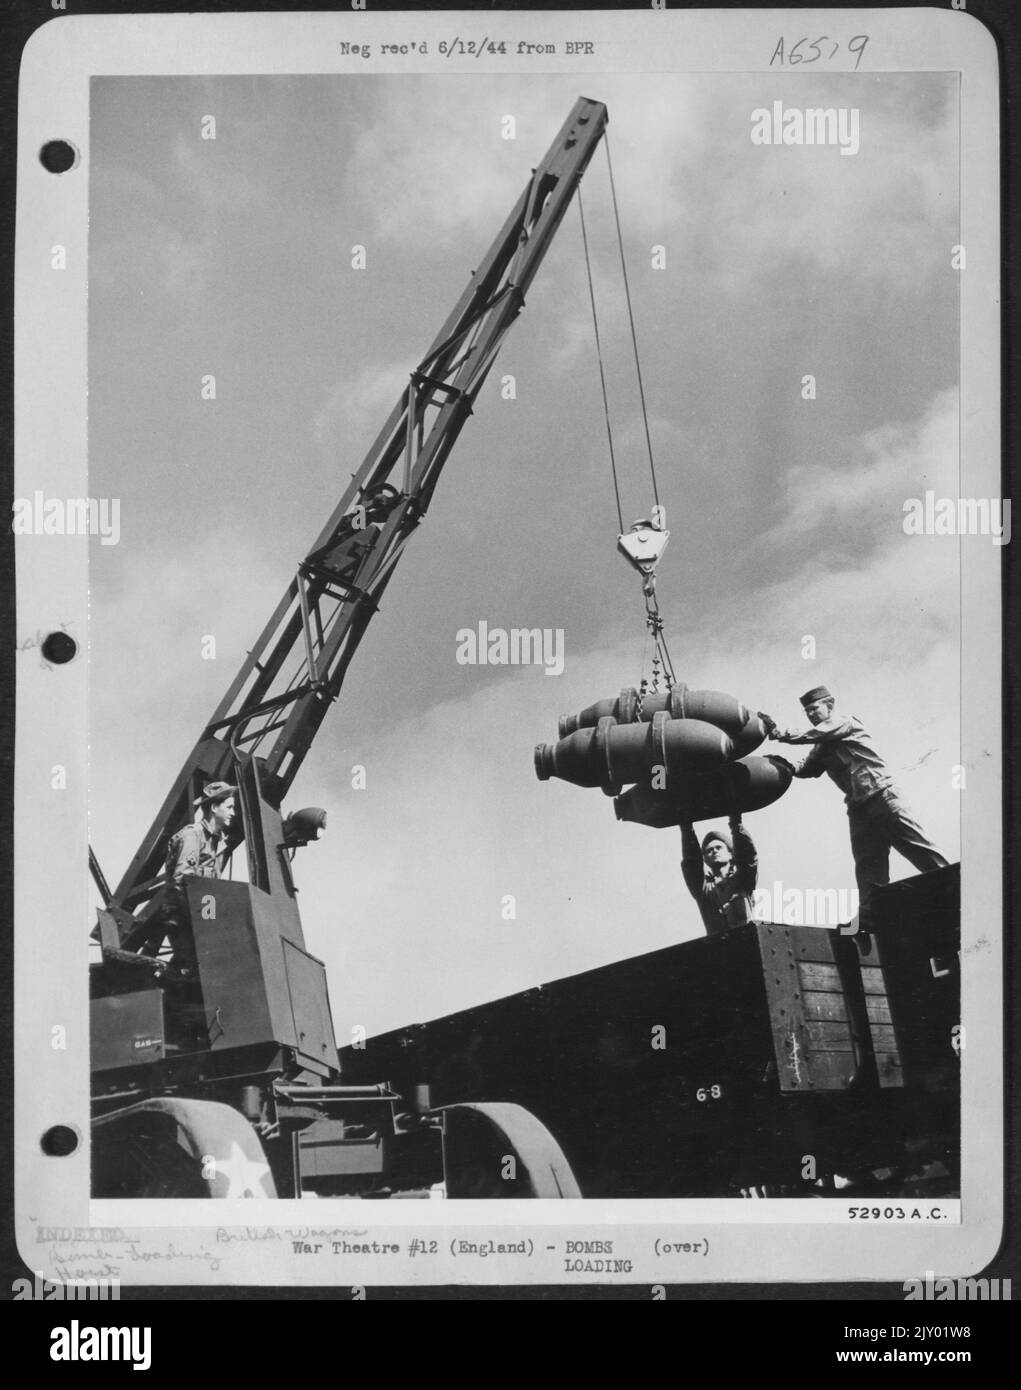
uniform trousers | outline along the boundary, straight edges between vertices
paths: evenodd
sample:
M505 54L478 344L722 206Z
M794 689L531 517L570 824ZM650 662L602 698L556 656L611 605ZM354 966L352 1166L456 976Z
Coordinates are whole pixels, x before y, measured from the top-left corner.
M875 886L889 884L889 853L893 848L921 872L946 867L948 862L934 847L893 790L880 790L860 803L848 807L851 844L861 905L866 904Z

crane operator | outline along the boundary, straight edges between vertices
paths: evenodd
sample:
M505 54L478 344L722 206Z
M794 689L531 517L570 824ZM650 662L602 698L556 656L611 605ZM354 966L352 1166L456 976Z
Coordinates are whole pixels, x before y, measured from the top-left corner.
M173 950L173 961L182 975L190 975L195 967L194 947L188 927L188 908L182 880L186 874L215 879L221 876L222 860L226 845L226 833L234 817L236 786L220 781L206 784L194 804L198 810L194 821L176 832L168 843L166 862L166 882L163 917Z

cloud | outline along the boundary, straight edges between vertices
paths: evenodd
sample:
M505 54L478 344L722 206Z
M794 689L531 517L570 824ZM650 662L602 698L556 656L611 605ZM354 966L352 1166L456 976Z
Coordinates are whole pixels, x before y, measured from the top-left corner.
M272 612L284 589L281 574L264 555L252 552L247 534L221 519L216 533L178 542L173 551L157 553L115 546L91 551L89 642L89 825L100 860L112 885L119 880L179 771L256 638L265 614ZM202 657L205 637L215 637L215 659Z
M373 189L375 236L401 244L433 237L446 246L465 233L482 238L493 235L500 223L493 219L509 209L578 97L578 79L552 76L534 79L489 74L483 81L469 77L384 80L379 85L371 117L355 135L344 181L352 197L368 186ZM672 221L682 205L681 184L670 179L679 162L694 158L705 134L705 98L699 88L671 80L666 105L662 83L603 75L597 85L610 110L617 164L614 170L622 203L659 223ZM603 154L598 152L584 181L609 214L608 181ZM504 121L509 115L515 122L513 139L503 139ZM424 127L442 134L422 140Z
M212 240L203 228L175 226L172 216L167 213L165 195L152 180L128 169L101 169L94 172L90 204L90 284L92 289L133 301L148 294L150 312L154 311L153 290L173 300L180 311L191 314L200 311L208 290ZM145 247L145 263L140 265L137 260L137 248ZM139 274L132 278L132 268L138 266Z
M353 445L364 439L364 449L368 448L409 382L409 362L375 360L367 364L353 377L337 383L330 392L314 418L312 433L315 442L325 456L333 456L343 447L346 457Z
M956 387L939 393L931 402L922 420L904 424L891 423L866 433L853 443L847 460L838 466L800 465L788 469L783 478L784 519L754 542L759 550L775 550L794 543L810 544L815 555L824 555L835 545L844 550L849 535L863 559L872 545L903 533L904 502L929 488L941 495L957 496L959 463L958 440L958 393Z
M733 176L724 178L704 162L691 168L688 206L693 247L697 247L701 273L708 269L732 288L755 281L767 270L795 261L824 274L854 275L860 282L860 292L910 273L917 282L949 264L949 240L933 237L934 227L950 227L956 207L956 122L949 102L939 108L939 119L921 127L910 113L911 97L919 88L941 90L941 78L907 76L892 88L902 93L907 110L888 100L887 89L872 83L810 79L793 85L762 76L734 89L720 88L707 138L727 147ZM751 110L780 98L798 107L848 105L861 109L862 150L847 158L831 147L750 147ZM803 295L811 301L813 285L806 281ZM748 109L737 92L748 92Z

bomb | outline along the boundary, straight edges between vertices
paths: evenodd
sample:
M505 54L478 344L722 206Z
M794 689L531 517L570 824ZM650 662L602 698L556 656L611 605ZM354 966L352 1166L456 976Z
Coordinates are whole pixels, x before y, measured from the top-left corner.
M537 777L543 781L556 777L578 786L591 787L602 786L606 780L606 771L599 758L595 746L597 728L590 727L577 730L559 741L556 745L540 744L534 747L534 764Z
M642 824L654 828L665 828L679 825L683 821L694 822L762 809L776 801L787 791L792 779L792 770L783 758L748 756L712 769L707 769L671 787L669 779L664 790L655 789L647 782L640 783L615 798L614 809L618 820Z
M747 720L738 732L732 735L735 757L741 758L751 753L763 743L767 736L765 727L757 713L749 713Z
M657 713L665 712L670 719L691 719L714 725L733 739L742 741L741 754L751 752L766 736L759 720L737 699L723 692L708 690L691 690L681 682L668 691L646 696L638 715L638 692L632 688L624 688L617 698L599 701L576 714L563 715L559 721L559 736L563 738L578 730L596 726L600 719L609 717L619 724L627 725L638 719L649 723Z
M641 715L637 715L638 701L638 691L634 688L624 688L616 699L610 698L599 701L576 714L562 715L559 720L558 729L559 737L563 738L582 728L595 727L601 718L610 717L620 724L630 724L638 718L650 722L654 713L665 711L673 718L681 717L680 696L688 687L679 683L669 693L646 696Z
M719 728L697 719L671 719L665 711L659 711L647 722L617 724L611 714L600 718L595 729L579 728L555 744L537 745L534 756L536 774L540 781L555 777L580 786L601 787L609 794L617 794L626 784L651 780L654 769L663 768L667 780L682 781L728 760L734 752L731 740Z

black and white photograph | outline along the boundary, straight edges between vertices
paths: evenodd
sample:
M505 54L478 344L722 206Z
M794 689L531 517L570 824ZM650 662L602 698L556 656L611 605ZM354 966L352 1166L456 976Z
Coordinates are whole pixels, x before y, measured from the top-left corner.
M19 582L19 710L47 726L71 703L61 749L19 727L18 794L31 816L16 845L18 1046L45 1054L39 1081L61 1100L39 1141L36 1096L18 1113L19 1219L48 1225L46 1279L178 1284L653 1283L736 1278L888 1278L971 1275L996 1249L1002 1072L999 571L1012 530L999 470L996 50L966 14L916 12L912 63L896 22L876 32L851 10L829 12L827 36L797 12L323 15L120 17L77 54L72 126L25 121L19 259L19 437L13 522ZM74 385L61 412L31 393L54 315L76 336ZM43 925L50 866L75 920ZM43 817L64 850L55 869L37 841ZM38 988L57 949L63 1003ZM76 180L64 222L49 193Z

